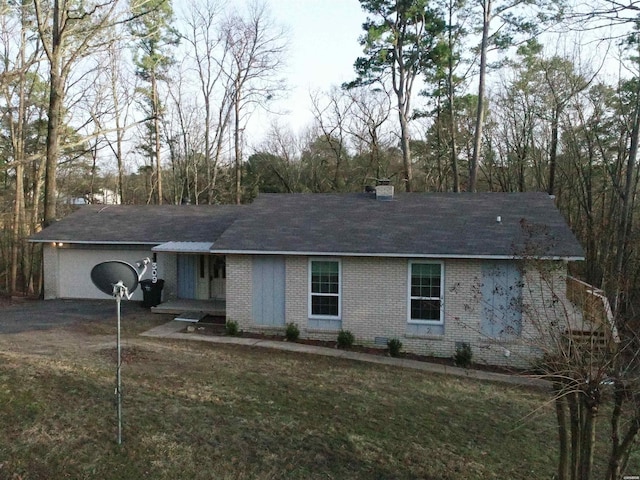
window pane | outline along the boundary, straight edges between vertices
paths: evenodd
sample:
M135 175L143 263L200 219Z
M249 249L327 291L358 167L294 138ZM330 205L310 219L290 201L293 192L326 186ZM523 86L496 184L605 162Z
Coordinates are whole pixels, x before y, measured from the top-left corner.
M310 314L316 316L339 317L340 314L339 309L340 280L340 265L338 261L331 260L325 261L311 261L311 310Z
M332 261L314 261L312 264L311 289L312 293L339 294L339 266L338 262Z
M411 319L416 320L423 320L440 321L440 300L427 300L411 299Z
M429 277L440 276L440 265L438 264L416 263L412 263L412 275L423 277Z
M442 266L438 263L411 263L410 278L410 316L411 320L441 321L441 292Z
M338 262L334 261L312 261L312 274L332 274L337 275L339 270Z
M312 305L312 315L317 315L338 316L338 296L317 296L313 295L311 299Z
M441 268L440 264L425 264L415 263L411 265L411 297L434 298L440 298Z

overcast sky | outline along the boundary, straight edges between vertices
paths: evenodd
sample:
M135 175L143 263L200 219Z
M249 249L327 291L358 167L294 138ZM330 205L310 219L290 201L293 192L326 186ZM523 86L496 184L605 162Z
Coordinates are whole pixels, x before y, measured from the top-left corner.
M327 90L333 85L338 85L355 77L353 66L355 59L363 53L358 41L362 31L362 24L366 18L358 0L270 0L269 7L275 19L290 30L290 46L286 76L290 89L287 100L279 103L279 110L287 110L291 112L279 120L283 123L288 124L296 131L304 127L311 122L309 91L319 90ZM258 129L257 122L264 128L264 119L262 115L258 115L249 130Z

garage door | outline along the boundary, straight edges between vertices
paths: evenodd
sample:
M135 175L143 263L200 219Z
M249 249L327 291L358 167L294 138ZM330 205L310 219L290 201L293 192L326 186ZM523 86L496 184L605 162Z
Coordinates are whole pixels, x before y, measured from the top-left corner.
M91 269L97 264L105 261L118 260L133 263L146 257L152 257L151 250L105 250L58 248L58 297L63 298L105 299L109 297L98 290L93 284L90 277ZM132 300L142 300L141 290L137 288Z

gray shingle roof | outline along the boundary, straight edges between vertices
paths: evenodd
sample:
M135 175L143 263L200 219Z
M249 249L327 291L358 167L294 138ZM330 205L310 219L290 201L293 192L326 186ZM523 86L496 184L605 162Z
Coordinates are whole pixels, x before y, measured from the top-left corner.
M266 253L271 252L406 256L459 257L508 257L535 254L547 257L583 258L584 252L550 197L544 193L422 193L397 194L392 201L377 201L374 194L263 194L215 241L212 251L221 253L242 252Z
M87 205L31 237L32 241L44 242L91 243L130 243L157 244L171 241L200 242L213 242L233 222L244 206L228 205L94 205Z
M525 254L574 259L584 258L584 252L550 197L544 193L427 193L396 194L392 201L377 201L374 194L262 194L250 205L86 206L31 237L36 242L155 244L170 242L213 242L212 252L227 253L266 253L333 254L479 258L486 257L510 258Z

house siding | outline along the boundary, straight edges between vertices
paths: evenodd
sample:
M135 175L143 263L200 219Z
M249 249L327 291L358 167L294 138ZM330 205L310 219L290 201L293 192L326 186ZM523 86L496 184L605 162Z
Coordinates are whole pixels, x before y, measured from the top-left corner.
M132 264L146 257L152 258L152 253L148 247L140 246L131 246L127 247L106 245L94 245L88 246L68 244L54 247L50 244L43 245L44 279L44 299L66 298L105 299L106 295L95 287L91 279L90 274L93 267L101 262L117 260L124 261ZM141 289L137 288L131 300L143 300ZM150 278L150 270L144 278Z
M556 265L548 283L555 286L541 286L540 275L533 271L524 272L522 333L519 337L507 340L486 338L481 332L483 306L482 293L482 260L442 260L444 280L444 325L416 324L408 323L408 258L342 257L342 273L341 284L342 306L340 328L334 323L319 324L308 317L308 282L309 256L286 256L285 261L286 276L285 291L285 322L298 324L302 337L323 340L335 340L339 329L349 330L354 334L357 343L386 349L386 339L397 338L402 342L404 351L424 355L451 358L461 342L471 344L474 362L505 366L522 367L528 365L533 356L540 354L538 322L532 320L541 318L541 313L549 311L553 295L564 297L566 268L563 262L552 262ZM227 297L227 318L237 321L242 329L250 331L272 332L279 329L269 329L254 323L251 312L252 298L251 287L252 265L251 256L228 256Z
M163 293L163 297L164 301L171 299L177 298L177 253L163 252L156 255L158 267L158 278L164 280ZM150 272L145 277L150 277Z
M43 244L43 248L42 252L43 256L43 268L44 276L43 280L44 298L46 300L59 298L58 278L59 270L58 248L54 247L50 244Z

